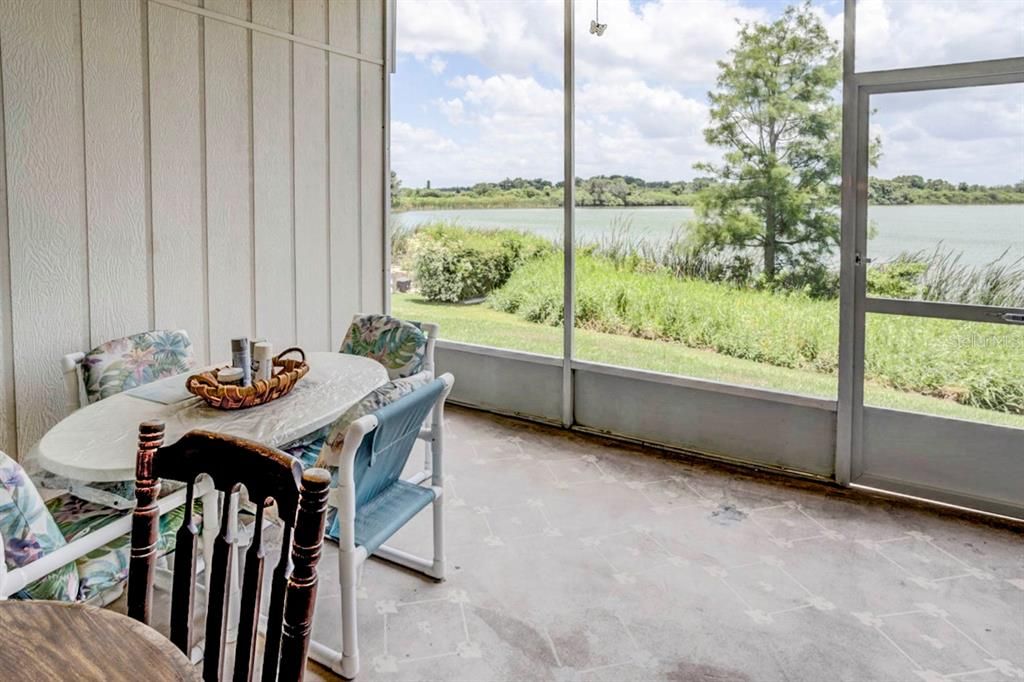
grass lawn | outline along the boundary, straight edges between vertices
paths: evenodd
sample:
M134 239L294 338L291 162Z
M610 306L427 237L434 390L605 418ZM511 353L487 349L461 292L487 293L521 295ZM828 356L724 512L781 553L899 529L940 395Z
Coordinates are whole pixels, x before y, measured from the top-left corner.
M688 348L680 344L586 330L576 330L577 359L699 378L773 389L800 394L835 399L838 381L834 375L803 370L789 369L731 357L711 351ZM515 315L494 310L486 305L440 304L429 303L417 295L393 293L392 310L397 317L440 323L442 338L451 340L557 356L562 353L562 328L529 322ZM970 407L953 402L869 383L865 387L865 403L872 405L1024 428L1024 416Z

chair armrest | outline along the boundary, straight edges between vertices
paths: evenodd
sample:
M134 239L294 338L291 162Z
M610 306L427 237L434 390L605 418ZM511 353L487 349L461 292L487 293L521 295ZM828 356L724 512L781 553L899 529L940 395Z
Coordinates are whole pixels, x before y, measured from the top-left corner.
M127 513L114 521L88 534L77 539L33 562L19 568L5 571L4 564L0 561L0 600L18 592L37 580L122 536L131 532L132 514ZM157 501L160 516L185 504L187 489L184 488ZM0 545L0 559L2 559L2 545Z
M66 407L69 414L79 409L82 405L81 397L82 391L82 378L80 372L80 368L85 357L85 353L77 352L64 355L62 361L62 370L64 378L66 402Z

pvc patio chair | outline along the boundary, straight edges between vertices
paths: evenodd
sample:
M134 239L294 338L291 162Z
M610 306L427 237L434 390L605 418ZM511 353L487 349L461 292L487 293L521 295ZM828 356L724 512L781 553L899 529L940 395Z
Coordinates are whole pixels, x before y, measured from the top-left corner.
M62 358L61 366L65 384L66 404L69 413L104 398L160 379L189 371L195 366L192 342L185 330L152 330L108 341L87 352L69 353Z
M64 379L66 406L69 414L84 406L122 392L164 378L187 372L196 366L191 339L185 330L152 330L108 341L87 352L76 352L63 356L61 363ZM97 485L86 481L61 480L45 475L36 481L48 488L67 489L81 499L123 510L131 509L134 504L133 484L129 481L113 484Z
M439 333L439 325L434 323L405 320L387 315L359 313L355 315L338 352L369 357L376 360L385 366L393 383L402 380L434 379L435 369L435 348ZM417 484L430 478L432 457L430 439L424 438L424 464L422 469L405 480ZM318 448L324 445L322 441L311 447Z
M338 352L372 358L385 366L391 379L406 378L424 371L435 373L434 352L440 326L436 324L404 320L387 315L359 313L355 315Z
M10 598L92 602L103 605L119 597L127 577L130 555L131 514L85 502L66 492L45 500L21 466L6 454L0 451L0 601ZM172 552L175 546L174 531L183 520L185 494L184 490L160 499L157 504L161 516L156 550L160 557ZM212 486L205 484L197 493L207 501L216 499Z
M369 415L359 418L348 428L340 454L327 465L337 467L337 487L332 491L339 511L326 534L338 539L339 574L342 622L340 651L314 640L310 645L310 657L347 678L354 678L359 672L356 586L360 567L371 554L416 571L436 580L444 580L445 571L443 504L443 407L455 380L451 374L445 374ZM433 558L424 559L383 544L429 504L433 509ZM400 478L426 418L431 415L431 485L416 485Z
M87 405L157 380L190 371L196 364L192 343L187 332L180 330L152 330L108 341L87 352L69 353L62 358L61 365L64 381L66 405L69 413ZM37 471L33 477L39 486L52 491L53 497L47 502L58 525L85 542L91 533L102 531L100 536L127 552L128 512L135 506L134 482L99 483L66 479ZM181 486L166 486L160 508L175 518L181 515L185 497ZM120 554L109 558L107 572L122 577L107 581L115 599L124 583L122 574L127 570L119 564ZM214 490L203 497L204 523L216 523L217 496ZM203 553L207 563L212 555L212 537L204 536ZM98 551L99 545L92 539L92 551Z

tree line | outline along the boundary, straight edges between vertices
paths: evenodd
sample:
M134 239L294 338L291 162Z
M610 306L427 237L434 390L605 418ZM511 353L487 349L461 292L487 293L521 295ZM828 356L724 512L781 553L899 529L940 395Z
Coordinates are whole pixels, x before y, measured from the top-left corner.
M562 205L563 183L540 178L506 178L498 182L483 182L462 186L419 188L403 187L396 175L392 182L392 206L397 209L497 207L558 207ZM1024 180L1013 185L984 185L925 178L918 175L902 175L890 179L871 178L869 189L869 202L876 205L938 204L993 204L1024 203ZM578 206L597 207L693 206L697 193L714 185L715 179L708 177L697 177L691 180L651 181L627 175L600 175L576 180L576 201Z

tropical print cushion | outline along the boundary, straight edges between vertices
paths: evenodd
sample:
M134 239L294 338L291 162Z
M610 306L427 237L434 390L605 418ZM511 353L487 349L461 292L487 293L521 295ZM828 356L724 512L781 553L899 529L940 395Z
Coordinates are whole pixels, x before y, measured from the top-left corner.
M16 569L35 561L67 544L57 524L45 505L39 493L21 466L6 454L0 451L0 535L3 539L5 562L8 569ZM79 578L72 564L57 570L29 585L15 596L25 598L45 599L66 601L74 599L79 589Z
M407 378L421 371L423 367L427 344L427 335L416 323L405 321L386 315L365 315L355 319L351 325L342 344L340 352L368 357L378 361L386 368L391 379Z
M146 332L104 343L86 354L82 366L87 399L90 403L159 379L189 371L194 367L193 347L187 333L183 330L169 331L159 330Z
M127 578L130 555L130 534L125 534L85 555L69 566L75 569L81 583L76 597L80 600L89 601L117 586ZM69 542L89 534L123 516L126 512L79 499L69 494L64 494L47 501L46 505L65 539ZM158 545L158 554L162 556L174 550L176 533L180 527L185 511L183 506L174 509L160 517ZM201 507L197 501L194 515L200 520Z
M315 466L319 458L320 452L324 444L331 429L331 424L305 437L291 443L280 449L299 460L304 470Z

